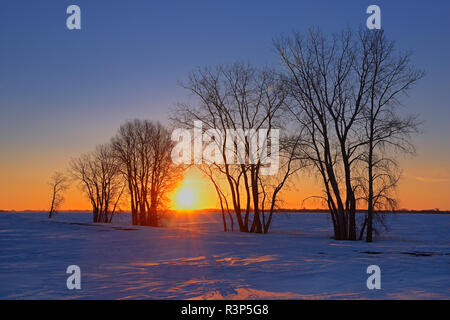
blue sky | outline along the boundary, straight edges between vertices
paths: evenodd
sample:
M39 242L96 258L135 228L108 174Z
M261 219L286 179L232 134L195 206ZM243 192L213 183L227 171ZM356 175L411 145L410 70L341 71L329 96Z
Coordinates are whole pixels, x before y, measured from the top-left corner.
M369 4L381 6L382 26L389 38L396 40L399 49L414 51L413 62L428 73L404 102L411 112L420 114L425 121L424 132L417 140L419 156L405 163L406 175L418 175L407 168L427 165L436 167L436 176L450 179L450 108L449 61L450 39L449 1L245 1L146 1L54 0L38 1L4 0L0 8L0 147L2 151L0 167L4 174L8 165L30 161L46 175L51 167L63 167L69 158L107 140L125 120L137 117L165 120L170 107L186 98L187 93L178 85L195 66L232 62L238 60L250 61L256 65L277 64L277 59L272 46L272 38L295 31L301 32L312 26L319 26L326 32L339 31L348 26L354 28L364 24L368 15L364 12ZM71 31L66 28L66 7L74 3L81 8L82 29Z

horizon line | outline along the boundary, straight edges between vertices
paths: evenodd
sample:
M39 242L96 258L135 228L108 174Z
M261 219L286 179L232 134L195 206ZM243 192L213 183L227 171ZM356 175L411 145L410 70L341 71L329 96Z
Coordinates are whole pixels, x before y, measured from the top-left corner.
M429 212L450 213L450 209L431 208L427 209L419 209L399 208L401 209L389 210L376 210L376 212ZM330 210L327 208L281 208L273 212L319 212L328 213ZM221 212L221 208L202 208L200 209L173 209L163 210L161 211L182 213L186 212L195 212L200 213L205 212ZM0 212L32 212L37 213L44 212L42 213L48 212L48 209L43 210L39 209L27 209L23 210L9 209L0 209ZM77 213L75 212L84 213L91 213L93 209L65 209L57 211L60 213ZM129 213L132 211L126 210L121 211L116 211L115 214ZM368 211L366 209L356 209L359 213ZM230 213L233 213L234 211L230 209ZM270 212L265 212L268 214Z

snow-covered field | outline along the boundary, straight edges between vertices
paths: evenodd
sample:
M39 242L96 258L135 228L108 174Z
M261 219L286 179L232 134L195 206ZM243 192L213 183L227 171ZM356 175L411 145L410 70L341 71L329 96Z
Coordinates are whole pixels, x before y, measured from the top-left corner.
M450 215L401 214L387 217L392 231L375 239L374 243L339 241L331 239L331 226L327 214L281 214L275 217L272 234L264 235L222 232L219 214L177 215L167 228L136 227L129 224L129 214L123 214L112 224L91 224L91 213L59 213L55 219L49 220L44 213L0 213L0 299L9 299L252 299L407 299L450 299ZM77 264L81 269L81 290L68 290L66 286L66 267ZM381 268L381 290L367 290L367 267L374 264Z

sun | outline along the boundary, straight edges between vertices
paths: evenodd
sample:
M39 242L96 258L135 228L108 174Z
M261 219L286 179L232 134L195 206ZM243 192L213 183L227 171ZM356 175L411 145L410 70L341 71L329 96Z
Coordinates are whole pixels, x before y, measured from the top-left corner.
M217 204L216 191L212 188L211 183L200 170L194 167L190 167L186 172L184 178L180 181L178 185L169 196L171 203L171 207L175 210L186 211L199 210L209 208L213 208Z
M195 193L193 189L184 186L177 192L176 199L177 207L181 209L192 209L195 203L196 197L195 198Z

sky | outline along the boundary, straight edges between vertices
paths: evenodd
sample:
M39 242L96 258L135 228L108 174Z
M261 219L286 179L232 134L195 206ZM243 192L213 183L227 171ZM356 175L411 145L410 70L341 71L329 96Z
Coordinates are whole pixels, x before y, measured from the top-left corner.
M319 26L327 33L364 25L368 16L365 12L368 5L377 4L381 9L381 24L388 37L396 41L397 49L413 51L413 63L427 74L403 101L405 109L420 116L424 121L423 132L415 140L417 156L400 158L404 174L398 192L401 207L412 209L450 209L450 87L448 77L450 73L450 20L448 16L450 1L284 1L233 1L196 0L185 1L116 1L54 0L38 1L4 0L0 8L0 209L47 209L49 200L48 180L54 170L65 170L70 159L107 141L126 120L137 118L167 121L168 110L188 97L188 93L178 85L194 67L249 60L256 65L274 65L278 61L271 42L275 37L295 31L303 32L312 26ZM286 206L299 208L303 199L318 192L320 188L313 177L301 177L286 195ZM87 209L89 204L74 185L68 192L64 209ZM76 3L81 9L81 30L67 30L66 25L66 7ZM186 183L204 187L205 183L197 173L190 173ZM213 195L203 194L201 207L213 207L217 204Z

